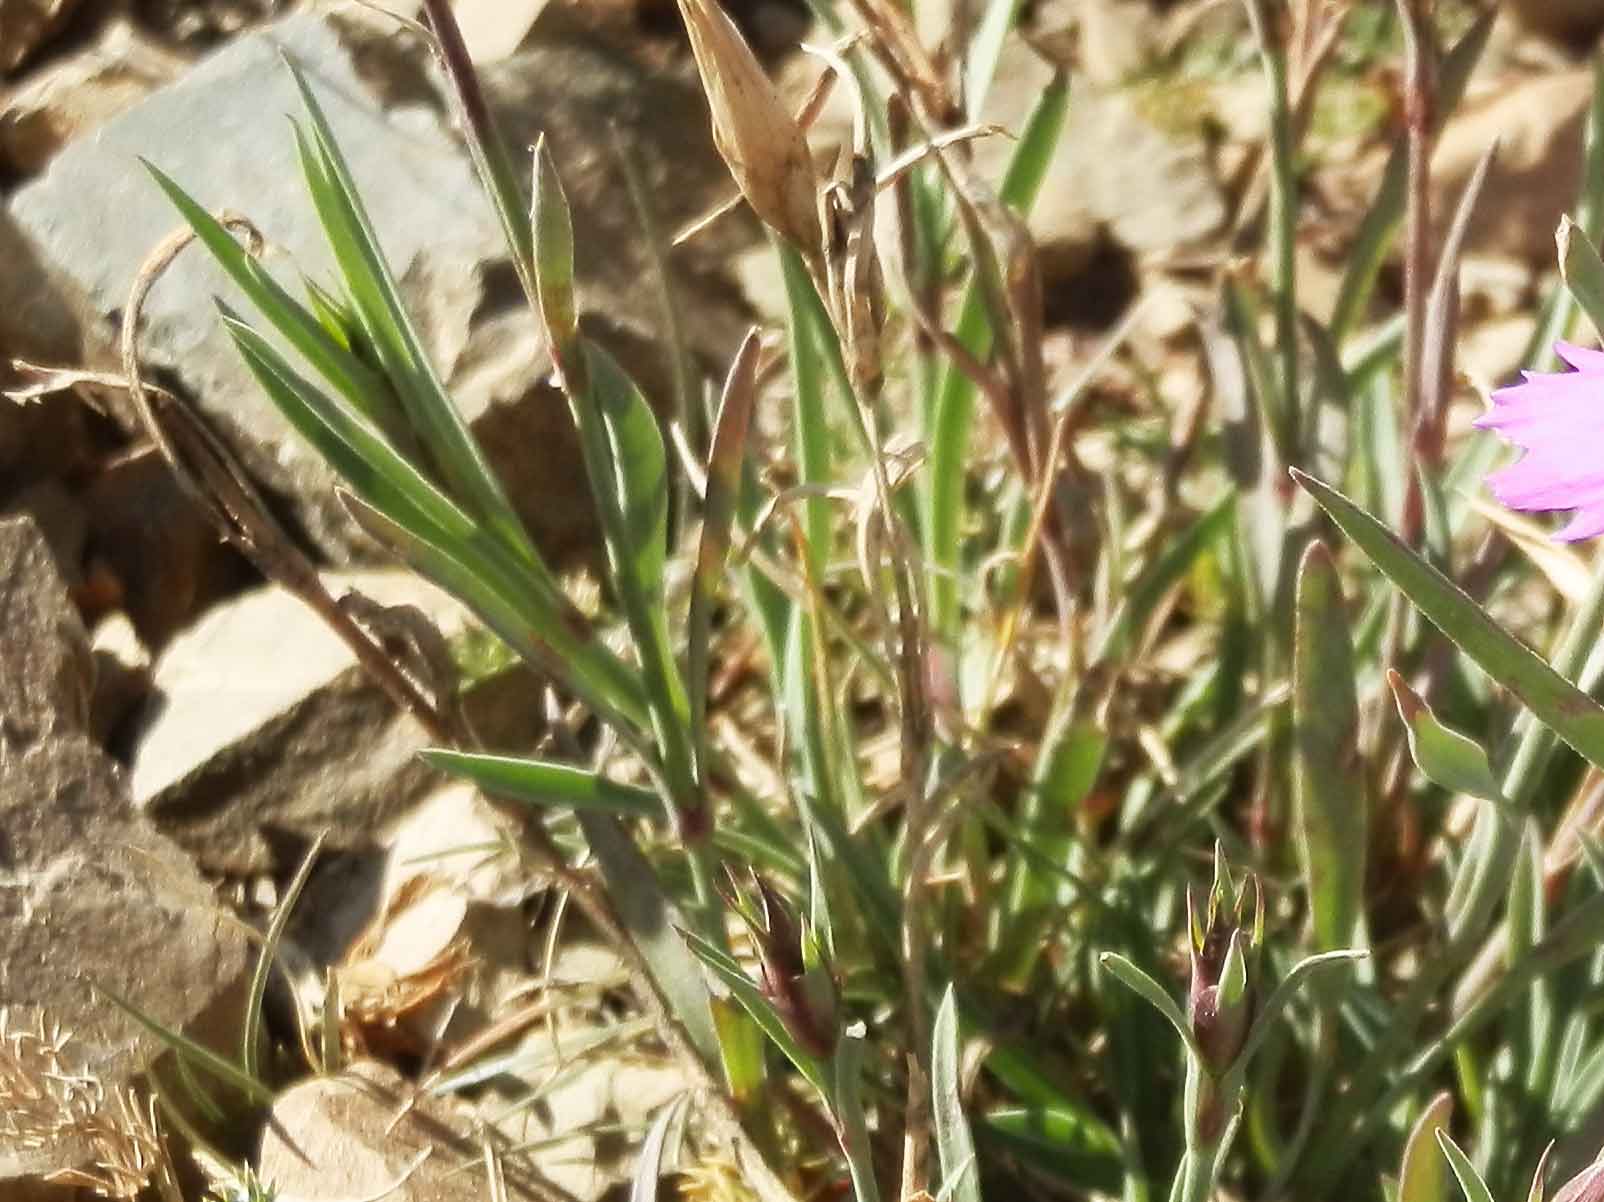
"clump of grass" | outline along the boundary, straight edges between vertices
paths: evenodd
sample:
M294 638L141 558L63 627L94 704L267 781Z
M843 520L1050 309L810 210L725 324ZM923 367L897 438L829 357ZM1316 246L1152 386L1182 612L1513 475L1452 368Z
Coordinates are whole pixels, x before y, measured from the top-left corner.
M1490 156L1449 221L1431 213L1430 148L1487 42L1486 17L1448 45L1425 0L1357 28L1362 47L1404 47L1408 124L1354 240L1333 318L1305 313L1298 278L1305 138L1348 11L1246 0L1241 31L1258 53L1270 136L1242 173L1235 234L1258 255L1220 268L1217 307L1198 322L1213 406L1173 415L1137 381L1126 413L1094 411L1088 386L1119 340L1061 388L1046 372L1042 268L1026 219L1065 123L1067 81L1042 93L999 180L980 179L966 150L1016 6L986 4L948 57L923 45L901 8L868 0L822 8L821 84L846 91L856 122L838 169L824 175L803 150L810 111L783 106L732 22L709 0L682 3L719 146L748 205L768 226L789 309L783 330L747 338L705 413L678 387L675 445L694 487L676 491L655 407L577 318L574 226L557 165L543 145L521 162L501 142L445 0L424 8L483 183L569 404L606 552L605 605L583 614L533 543L421 347L337 143L306 80L295 144L338 276L296 297L171 179L156 181L279 340L227 309L220 317L265 393L340 476L351 517L399 559L460 597L507 648L546 678L554 729L535 756L490 755L370 632L345 620L341 634L439 740L428 762L479 785L520 820L521 848L618 950L644 1015L701 1096L695 1141L719 1147L693 1189L779 1202L826 1193L978 1202L984 1187L1202 1202L1216 1193L1308 1199L1367 1196L1397 1171L1402 1202L1440 1199L1445 1162L1475 1196L1524 1189L1538 1149L1604 1104L1604 1035L1592 1000L1604 976L1604 855L1550 869L1562 813L1587 810L1583 759L1604 769L1603 657L1594 656L1604 578L1530 650L1489 616L1516 573L1463 501L1499 452L1488 438L1450 439L1458 257ZM173 400L144 407L175 464L255 562L329 612L296 551L267 524L243 477ZM1604 313L1596 244L1604 214L1603 72L1582 201L1544 332ZM1475 1181L1449 1150L1447 1085L1473 1124L1480 1166ZM1384 312L1376 278L1405 229L1406 304ZM762 447L753 413L764 400L789 409L783 447ZM636 1190L652 1188L671 1123L654 1123ZM880 244L879 206L896 208L898 245ZM619 190L652 230L648 189ZM683 557L690 597L670 588L669 557Z

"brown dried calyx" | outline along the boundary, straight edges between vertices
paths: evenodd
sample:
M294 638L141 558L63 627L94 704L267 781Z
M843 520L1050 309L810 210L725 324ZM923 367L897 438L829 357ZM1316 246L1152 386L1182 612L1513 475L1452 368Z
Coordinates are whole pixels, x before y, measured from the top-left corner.
M802 126L790 114L737 27L715 0L678 0L711 112L714 140L744 198L762 221L790 241L810 261L818 256L821 244L818 210L819 183Z

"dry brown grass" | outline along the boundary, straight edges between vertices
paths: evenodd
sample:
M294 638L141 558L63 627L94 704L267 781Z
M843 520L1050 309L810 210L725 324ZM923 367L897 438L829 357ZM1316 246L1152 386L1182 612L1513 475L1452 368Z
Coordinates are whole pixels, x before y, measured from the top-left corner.
M83 1164L50 1174L46 1179L58 1184L83 1186L106 1198L133 1199L159 1174L170 1182L171 1167L157 1119L155 1099L128 1087L108 1087L72 1054L70 1034L38 1012L29 1026L16 1019L10 1008L0 1007L0 1143L24 1150L42 1149L65 1141L83 1147Z

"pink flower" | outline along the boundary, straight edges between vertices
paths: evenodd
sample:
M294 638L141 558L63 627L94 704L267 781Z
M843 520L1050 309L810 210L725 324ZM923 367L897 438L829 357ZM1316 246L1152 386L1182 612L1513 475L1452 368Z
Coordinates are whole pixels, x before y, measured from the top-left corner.
M1516 463L1490 475L1487 482L1498 501L1514 509L1529 511L1575 510L1570 522L1554 536L1572 542L1604 534L1604 352L1558 342L1554 350L1574 371L1555 373L1523 372L1524 382L1492 393L1493 408L1474 423L1479 427L1493 430L1526 452Z

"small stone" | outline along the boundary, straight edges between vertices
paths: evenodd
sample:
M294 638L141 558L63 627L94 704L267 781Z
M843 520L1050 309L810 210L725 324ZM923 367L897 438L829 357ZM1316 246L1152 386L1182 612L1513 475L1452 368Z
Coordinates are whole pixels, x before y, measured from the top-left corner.
M370 847L380 829L441 781L416 755L434 742L412 716L398 712L386 694L369 679L343 641L299 600L282 588L267 585L217 606L171 642L156 662L153 685L160 701L134 751L131 771L134 800L209 869L231 875L293 867L305 843L328 827L333 847ZM380 606L412 605L432 620L448 639L464 631L469 620L461 604L407 571L327 573L324 579L334 597L352 589ZM534 736L533 689L525 689L516 712L475 713L476 688L466 699L470 719L492 745L519 746L512 729L521 717L526 739Z
M391 1202L478 1202L487 1195L481 1174L462 1170L464 1162L479 1162L479 1153L466 1124L447 1102L409 1087L393 1069L374 1061L361 1061L334 1076L319 1077L290 1088L277 1099L264 1130L258 1166L259 1178L272 1183L281 1202L346 1202L350 1199L383 1197ZM508 1190L516 1197L531 1196L530 1186L511 1159L506 1166Z
M428 795L411 810L392 823L381 839L388 847L383 897L388 900L410 878L425 873L446 881L467 900L498 905L515 905L525 898L527 874L522 871L516 857L506 854L506 848L514 845L512 823L485 800L474 785L456 781Z
M548 0L456 0L452 9L473 62L481 66L507 58L520 49Z
M21 748L54 734L88 730L93 667L85 631L43 535L30 518L0 520L0 743Z
M112 746L120 729L137 708L148 698L152 686L151 655L126 614L115 611L99 621L92 632L91 647L94 660L94 689L91 703L90 730L98 744Z

